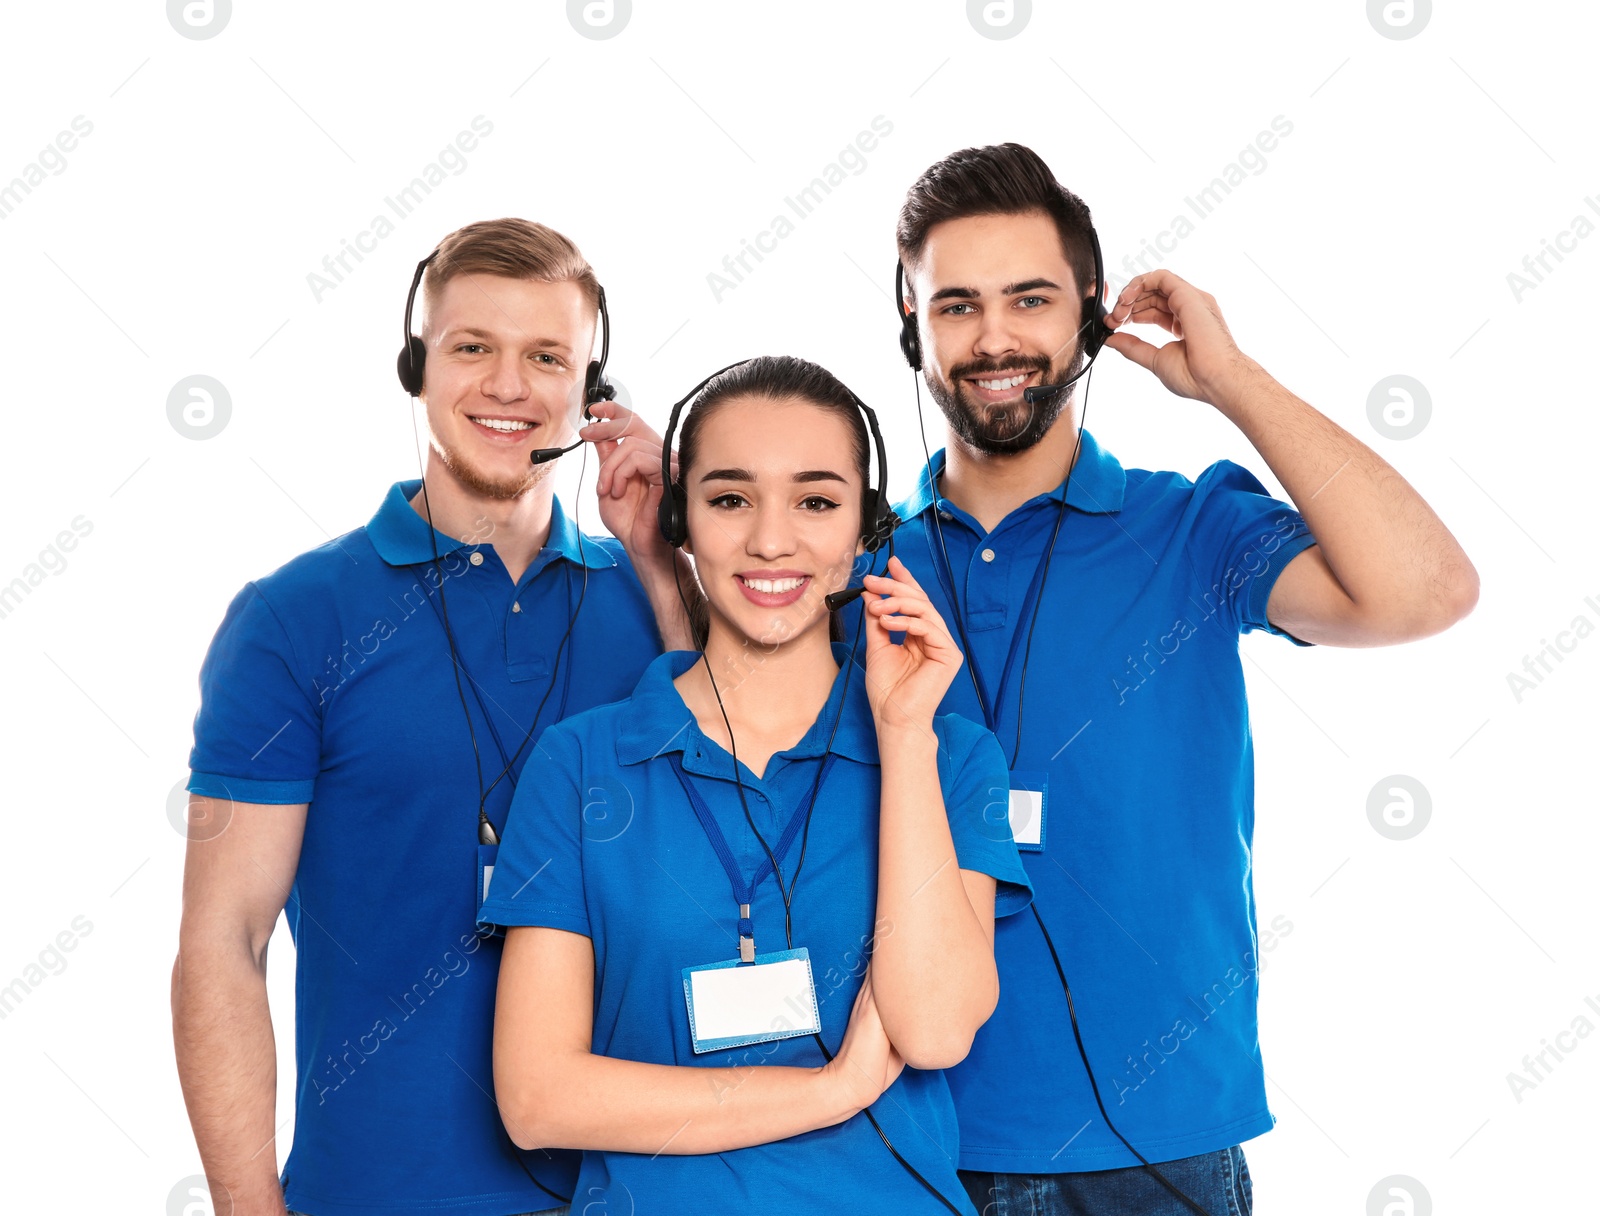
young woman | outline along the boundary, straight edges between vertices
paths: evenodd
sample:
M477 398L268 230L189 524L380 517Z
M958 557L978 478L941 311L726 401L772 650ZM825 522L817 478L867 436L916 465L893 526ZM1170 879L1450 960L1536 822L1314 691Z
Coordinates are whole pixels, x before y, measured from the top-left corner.
M537 779L519 784L480 921L506 927L493 1053L497 1103L518 1145L587 1149L572 1209L650 1212L974 1211L955 1171L958 1132L942 1069L960 1061L997 1001L993 918L1025 908L1030 888L1009 832L1005 759L987 730L935 710L963 661L942 620L898 559L864 581L865 671L831 637L824 595L841 589L879 522L878 496L868 488L868 436L862 404L826 370L792 357L761 357L715 375L686 413L664 526L693 558L705 605L699 652L670 652L651 665L629 700L572 717L541 736Z

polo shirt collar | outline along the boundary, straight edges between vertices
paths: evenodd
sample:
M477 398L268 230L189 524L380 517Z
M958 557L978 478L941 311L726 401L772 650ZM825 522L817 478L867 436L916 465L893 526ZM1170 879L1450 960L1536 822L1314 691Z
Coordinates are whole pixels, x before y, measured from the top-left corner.
M658 657L647 668L630 698L630 712L617 737L617 753L620 764L635 764L675 751L692 757L704 736L672 682L701 659L698 651L670 651ZM831 649L840 669L823 709L801 740L783 754L799 758L823 756L832 737L832 753L873 766L879 763L876 729L865 692L865 673L858 663L851 672L852 654L849 644L834 642ZM848 681L848 694L836 735L832 731Z
M566 515L558 497L553 497L550 533L545 548L556 552L575 565L586 566L590 569L602 569L615 567L617 562L613 555L592 538L585 538L580 545L580 532L575 522Z
M1122 508L1127 475L1114 455L1100 446L1091 433L1084 429L1076 465L1070 477L1047 494L1039 497L1061 502L1063 484L1067 486L1067 502L1070 507L1088 513L1103 514L1119 512ZM936 486L946 464L946 452L941 448L924 468L916 488L899 513L907 520L921 514L933 506L937 498Z
M413 565L431 561L435 555L430 535L437 541L437 552L440 557L459 549L474 547L469 542L453 538L433 527L410 505L410 499L420 491L422 482L418 479L394 483L367 527L367 535L381 559L391 566ZM559 498L553 498L550 534L545 547L577 565L586 565L593 570L616 566L616 559L598 543L588 539L580 545L578 529L563 511Z

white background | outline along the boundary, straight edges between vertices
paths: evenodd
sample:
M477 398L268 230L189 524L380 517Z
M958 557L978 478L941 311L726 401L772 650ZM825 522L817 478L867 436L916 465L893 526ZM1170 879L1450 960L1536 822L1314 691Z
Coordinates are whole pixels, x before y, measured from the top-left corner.
M1518 301L1506 277L1600 195L1590 84L1597 17L1579 7L1442 4L1415 38L1381 37L1361 4L1038 4L1013 38L980 37L962 3L638 4L615 38L582 37L560 3L239 4L214 38L180 37L158 1L9 9L0 183L20 173L79 114L94 128L2 221L9 460L0 586L19 576L80 515L93 529L1 622L8 815L0 985L12 982L79 916L93 928L0 1022L8 1210L165 1212L174 1184L199 1169L174 1070L167 1003L184 849L168 800L185 775L199 664L228 600L245 581L368 519L390 482L417 474L407 400L392 371L411 268L445 232L475 219L524 214L573 235L597 269L612 301L614 373L658 425L665 405L711 368L752 353L798 353L825 363L878 408L890 438L893 495L909 490L921 459L912 394L890 313L893 220L906 188L929 163L962 146L1013 140L1032 145L1093 208L1113 274L1281 114L1294 130L1165 261L1218 299L1243 349L1395 465L1460 537L1483 577L1478 610L1449 634L1394 651L1304 650L1256 635L1244 643L1257 749L1259 919L1293 924L1263 957L1262 1042L1277 1130L1247 1146L1262 1211L1363 1213L1380 1178L1409 1175L1416 1211L1537 1211L1588 1205L1600 1034L1587 1039L1518 1102L1506 1076L1600 999L1592 937L1596 640L1585 639L1519 701L1506 676L1581 615L1600 625L1600 569L1589 534L1595 395L1589 339L1600 239L1585 239ZM1241 435L1207 406L1170 397L1145 372L1107 352L1094 378L1089 427L1126 465L1188 472L1228 456L1280 489ZM881 114L893 132L745 281L716 300L706 278ZM320 302L306 280L479 114L494 125L474 153ZM232 401L226 428L199 442L168 422L168 390L194 373L219 379ZM1393 373L1425 384L1433 415L1414 438L1385 438L1368 418L1368 392ZM1389 840L1368 822L1368 793L1395 773L1422 783L1433 815L1411 840ZM270 975L280 1051L280 1155L290 1144L292 947L280 928Z

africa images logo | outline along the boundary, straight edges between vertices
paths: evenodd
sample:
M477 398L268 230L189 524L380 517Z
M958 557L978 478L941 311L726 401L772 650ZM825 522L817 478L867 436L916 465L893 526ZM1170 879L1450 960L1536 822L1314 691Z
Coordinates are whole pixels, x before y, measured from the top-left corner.
M1417 1179L1404 1175L1391 1175L1376 1183L1369 1194L1367 1205L1368 1216L1431 1216L1432 1206L1430 1193Z
M967 15L969 23L978 34L991 40L1007 40L1021 33L1031 20L1031 0L967 0Z
M568 0L567 13L569 23L578 34L592 40L605 40L618 36L628 24L631 18L631 0Z

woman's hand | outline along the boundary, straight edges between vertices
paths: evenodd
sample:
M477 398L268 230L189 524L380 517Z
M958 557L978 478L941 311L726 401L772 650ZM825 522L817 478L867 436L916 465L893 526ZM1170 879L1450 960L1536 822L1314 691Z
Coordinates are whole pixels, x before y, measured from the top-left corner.
M597 420L579 429L579 438L593 443L601 458L596 485L601 518L608 530L621 541L636 565L642 560L665 561L672 551L661 539L657 519L662 494L661 457L662 440L637 415L615 401L597 402L591 409ZM675 454L672 469L676 472Z
M888 576L868 575L862 579L867 592L862 601L867 617L866 690L878 728L909 726L928 731L939 705L964 660L939 613L899 558L890 558ZM899 646L890 639L895 632L905 636Z
M864 1109L877 1100L897 1079L904 1067L904 1062L888 1038L881 1021L873 995L871 969L869 964L854 1004L842 1044L834 1059L823 1068L822 1074L842 1089L852 1105Z

